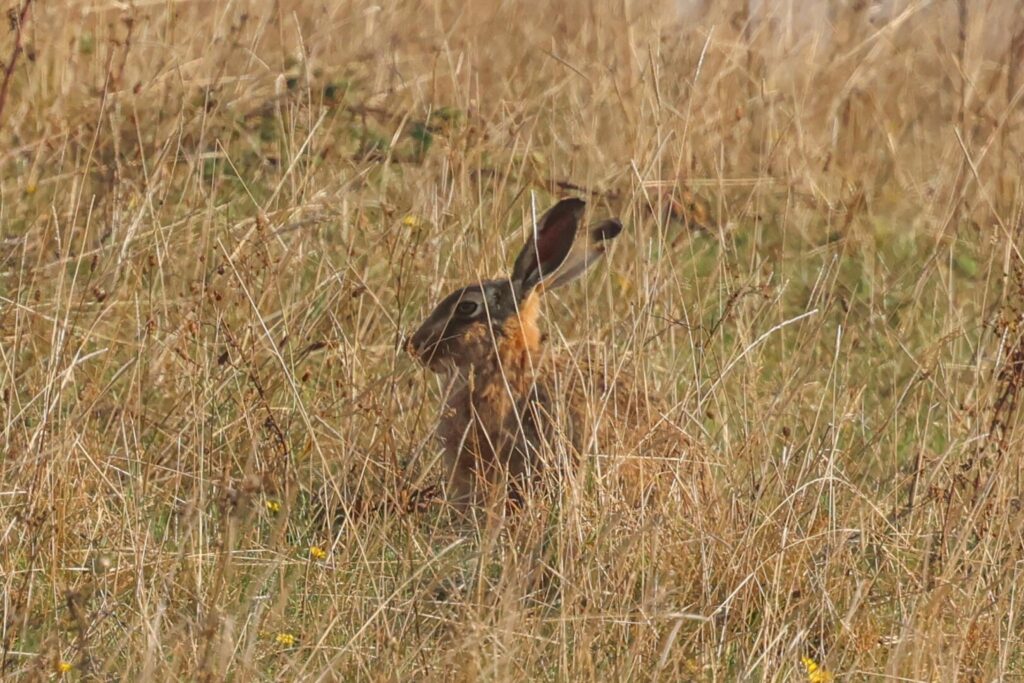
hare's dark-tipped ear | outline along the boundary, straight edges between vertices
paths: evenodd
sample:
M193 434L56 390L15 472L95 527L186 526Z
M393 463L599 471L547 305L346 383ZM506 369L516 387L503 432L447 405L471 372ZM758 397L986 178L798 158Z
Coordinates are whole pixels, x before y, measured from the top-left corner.
M516 259L511 278L520 296L524 297L546 276L552 274L561 266L572 249L585 207L585 202L577 198L568 198L560 201L544 213L537 222L533 233Z
M603 257L610 242L621 233L623 226L619 219L611 218L590 227L586 232L586 238L580 237L558 271L550 277L545 279L544 284L545 289L554 289L576 279Z

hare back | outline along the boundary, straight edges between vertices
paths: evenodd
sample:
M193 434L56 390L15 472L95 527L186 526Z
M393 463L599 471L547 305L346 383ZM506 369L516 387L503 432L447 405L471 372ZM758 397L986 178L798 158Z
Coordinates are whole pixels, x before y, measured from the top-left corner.
M548 354L517 367L479 366L451 389L439 427L451 476L449 484L452 497L463 502L480 501L488 488L518 492L554 474L575 468L586 453L587 467L604 487L619 491L628 502L641 503L655 491L670 488L674 480L707 488L707 470L694 445L661 404L621 371L589 358L571 354Z
M627 503L640 504L654 496L665 497L671 490L679 493L691 503L697 504L711 494L712 481L707 456L682 427L682 412L646 390L634 365L616 360L615 366L596 349L583 346L574 353L559 356L550 376L560 383L551 393L571 403L571 411L583 431L577 438L581 460L589 466L601 489L619 494Z

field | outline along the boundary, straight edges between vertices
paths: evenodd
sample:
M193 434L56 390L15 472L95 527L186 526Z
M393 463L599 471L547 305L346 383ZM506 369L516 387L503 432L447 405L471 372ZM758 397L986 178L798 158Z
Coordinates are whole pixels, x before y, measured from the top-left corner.
M410 2L5 0L0 43L0 660L4 680L797 680L988 681L1024 678L1024 432L1020 404L1024 379L1024 10L1014 0L568 2ZM545 333L554 352L593 359L645 390L713 472L713 496L696 509L666 496L637 509L587 473L502 523L466 525L439 499L419 494L443 483L433 430L444 386L405 354L401 343L445 293L465 283L506 273L533 214L564 195L586 198L593 219L617 214L626 227L602 265L581 284L545 298Z

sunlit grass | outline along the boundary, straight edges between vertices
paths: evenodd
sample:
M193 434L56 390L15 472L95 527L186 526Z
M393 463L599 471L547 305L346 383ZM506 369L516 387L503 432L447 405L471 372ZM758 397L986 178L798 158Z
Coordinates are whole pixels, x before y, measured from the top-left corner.
M251 679L778 680L1007 680L1024 673L1018 586L1022 586L1019 389L1024 381L1021 154L1024 20L1014 2L882 3L748 3L284 3L21 3L0 38L0 63L12 66L0 117L0 565L3 678ZM573 486L540 499L508 524L468 524L426 493L441 480L439 449L431 433L442 388L404 355L400 343L439 297L459 284L507 272L531 213L568 194L586 197L594 216L620 215L627 229L593 277L545 303L547 342L640 386L710 465L716 496L697 509L670 495L638 511L601 483L591 457ZM593 414L610 421L595 391Z

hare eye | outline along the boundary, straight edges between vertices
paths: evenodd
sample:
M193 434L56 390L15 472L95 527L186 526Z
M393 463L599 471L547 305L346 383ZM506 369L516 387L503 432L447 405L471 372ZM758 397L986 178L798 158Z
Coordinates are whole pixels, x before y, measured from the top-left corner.
M459 303L456 307L456 313L461 316L470 317L476 314L480 307L478 303L473 301L465 300Z

